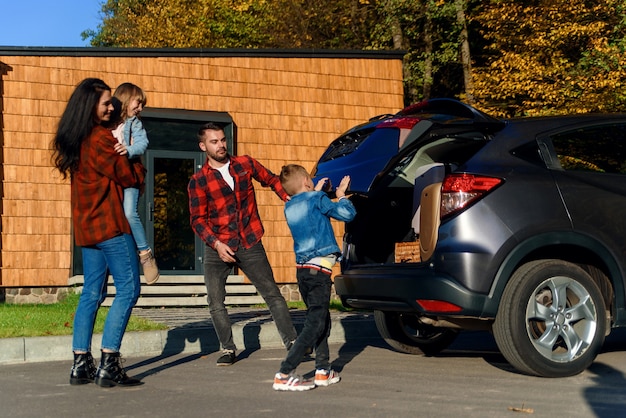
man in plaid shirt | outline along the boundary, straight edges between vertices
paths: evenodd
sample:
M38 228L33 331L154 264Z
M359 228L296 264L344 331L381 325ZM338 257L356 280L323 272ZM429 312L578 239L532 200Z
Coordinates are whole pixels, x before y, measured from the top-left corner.
M286 303L277 286L261 240L264 230L259 216L252 179L256 179L263 187L271 187L284 202L289 198L281 185L278 177L250 156L232 156L228 154L223 127L213 123L207 123L198 132L199 148L207 154L207 160L200 170L191 177L188 187L191 226L196 234L205 242L204 261L204 273L209 309L214 326L223 351L217 362L218 366L232 365L236 360L236 347L233 341L231 322L224 304L226 293L225 288L226 280L233 266L239 267L255 286L266 302L285 346L289 348L297 336Z

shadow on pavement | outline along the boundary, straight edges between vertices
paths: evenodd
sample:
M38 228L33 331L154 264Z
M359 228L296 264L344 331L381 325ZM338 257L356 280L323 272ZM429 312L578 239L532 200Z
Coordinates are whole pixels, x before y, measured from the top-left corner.
M200 359L221 349L220 345L207 312L207 319L188 323L171 329L167 332L167 340L162 351L159 355L125 367L128 371L142 367L156 365L135 377L141 379L158 373L169 368ZM332 363L333 369L340 371L367 347L372 346L383 348L388 346L380 337L373 321L365 313L361 315L350 315L339 319L344 332L342 344L338 352L338 356ZM258 310L251 312L242 312L230 314L232 324L242 323L243 350L238 352L238 359L243 360L256 351L262 348L261 331L263 325L271 322L274 328L273 320L268 310ZM304 312L292 312L292 318L298 334L302 330L304 319ZM179 355L189 349L189 344L198 346L197 352L181 358ZM177 360L167 361L175 356ZM314 360L310 358L305 361Z
M492 333L488 331L473 331L461 331L454 342L445 350L435 357L452 357L481 358L490 365L501 370L516 374L520 374L516 369L512 367L500 352Z
M141 379L158 373L163 370L196 360L208 354L218 351L220 347L213 328L204 326L195 326L191 322L188 326L173 328L168 331L166 342L161 354L132 365L125 367L127 371L159 362L158 367L154 367L134 377ZM188 342L194 344L199 343L199 352L180 358L168 363L162 363L169 358L183 353Z
M594 375L590 378L594 382L594 386L586 389L584 393L585 398L597 417L622 417L626 408L626 376L620 371L596 359L596 361L586 370ZM612 330L610 335L606 339L600 354L626 351L626 328L617 328Z
M373 320L371 321L358 321L352 318L342 318L340 321L344 330L345 340L338 352L338 357L332 363L332 368L338 372L342 372L345 366L361 353L365 348L369 346L381 348L390 348L379 335Z
M587 402L597 417L622 417L626 408L626 379L623 373L606 364L599 362L594 362L587 370L594 375L590 378L595 385L585 389L584 395Z
M493 336L489 331L462 331L452 345L447 349L436 355L436 357L460 357L483 358L485 362L501 370L517 374L522 374L511 366L500 352ZM602 348L599 354L605 353L626 351L626 328L617 328L612 330L610 335L606 339ZM593 370L599 364L597 359L588 370L602 374L603 368ZM626 384L623 388L626 395Z
M134 377L141 379L172 367L202 358L207 355L222 350L207 310L207 319L202 321L190 322L178 327L170 329L167 334L167 339L161 354L138 363L124 367L127 371L157 363L159 365ZM266 323L274 322L268 310L257 310L249 312L229 314L233 326L244 321L242 332L244 350L239 351L242 347L238 347L237 360L243 360L261 348L260 334L262 325ZM182 358L178 358L174 361L167 363L167 359L182 354L187 347L188 343L199 344L198 352ZM302 324L294 322L295 327L298 332L302 329Z
M210 320L191 322L179 327L168 330L166 342L161 354L124 368L129 371L136 368L143 367L158 363L158 365L134 377L141 379L156 374L163 370L196 360L221 349L219 341ZM243 328L243 336L245 349L238 354L238 359L244 359L261 347L259 336L262 323L273 322L271 318L260 318L270 312L257 312L258 320L248 318L238 314L230 314L232 325L244 321L248 321ZM199 352L178 359L169 363L165 362L168 358L180 355L185 351L188 343L199 344Z

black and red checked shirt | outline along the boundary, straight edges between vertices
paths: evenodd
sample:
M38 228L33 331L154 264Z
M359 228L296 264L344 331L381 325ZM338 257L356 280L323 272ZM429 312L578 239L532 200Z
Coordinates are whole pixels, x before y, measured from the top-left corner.
M117 143L110 130L97 124L90 134L81 144L79 164L77 170L71 174L71 192L73 227L76 245L81 246L88 246L100 243L123 233L131 234L131 230L123 209L123 189L129 187L139 187L144 180L144 176L134 170L127 156L119 155L114 148Z
M252 178L265 187L270 187L285 202L288 198L278 177L250 156L231 156L229 169L234 181L234 189L230 188L218 170L211 167L207 160L200 170L191 177L188 187L190 216L190 222L194 231L205 243L214 248L217 241L224 243L234 251L241 246L247 249L260 241L264 231L258 211Z

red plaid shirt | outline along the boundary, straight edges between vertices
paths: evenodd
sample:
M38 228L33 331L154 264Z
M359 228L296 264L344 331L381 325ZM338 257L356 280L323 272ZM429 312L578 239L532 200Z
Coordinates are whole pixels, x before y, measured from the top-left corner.
M218 170L213 168L206 162L200 170L192 176L188 186L190 217L191 226L197 235L206 243L213 248L218 240L235 250L241 245L247 249L260 241L264 231L258 212L252 179L257 180L263 187L271 187L278 196L285 202L288 198L280 183L279 178L250 156L231 156L229 171L234 180L234 189L230 188Z
M119 155L113 148L117 142L110 130L98 125L93 130L89 137L84 140L81 145L79 165L77 171L73 172L71 178L71 192L73 224L76 246L89 246L105 241L123 233L132 233L123 209L123 187L138 187L144 180L142 173L136 173L131 166L128 157Z

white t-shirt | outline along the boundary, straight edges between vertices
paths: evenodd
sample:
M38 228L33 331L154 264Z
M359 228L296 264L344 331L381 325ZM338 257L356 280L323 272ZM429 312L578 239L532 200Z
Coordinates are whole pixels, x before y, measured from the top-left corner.
M230 187L232 189L234 189L234 180L230 173L229 172L230 161L225 164L225 165L218 169L224 179Z
M120 144L122 144L124 143L123 132L124 124L122 121L116 128L112 130L113 136L117 139Z

